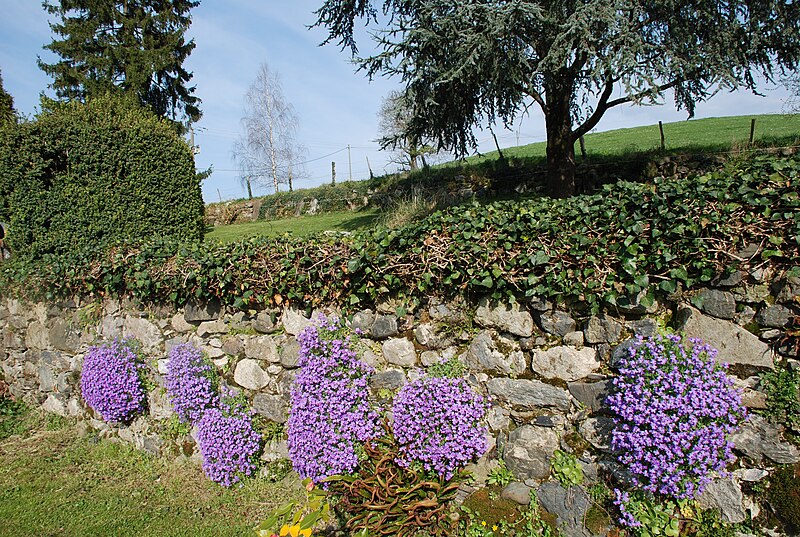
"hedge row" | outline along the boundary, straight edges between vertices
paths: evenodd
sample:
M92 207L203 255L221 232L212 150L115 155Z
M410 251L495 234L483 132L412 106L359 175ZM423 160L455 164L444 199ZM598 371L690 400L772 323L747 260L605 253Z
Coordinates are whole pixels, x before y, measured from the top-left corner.
M170 302L180 305L191 299L217 298L238 308L256 308L291 303L304 307L331 302L361 308L388 297L404 297L409 300L432 294L490 295L496 298L550 297L596 310L637 296L644 306L659 293L674 293L742 265L772 265L778 269L800 271L800 199L797 189L800 157L752 157L720 171L687 180L658 179L649 184L622 182L606 186L597 193L565 200L544 199L456 207L399 230L379 230L338 238L318 236L307 239L254 239L228 244L163 241L85 250L78 254L49 257L40 263L13 262L1 265L0 287L22 295L60 297L75 295L131 297L144 302ZM742 261L736 254L750 242L761 246L756 256Z
M167 236L182 240L201 240L204 231L202 196L191 150L172 124L122 97L105 96L84 104L76 102L65 104L53 103L33 121L5 125L0 130L0 219L10 223L9 245L16 256L39 256L49 253L63 253L89 245L115 240L140 240L156 236Z

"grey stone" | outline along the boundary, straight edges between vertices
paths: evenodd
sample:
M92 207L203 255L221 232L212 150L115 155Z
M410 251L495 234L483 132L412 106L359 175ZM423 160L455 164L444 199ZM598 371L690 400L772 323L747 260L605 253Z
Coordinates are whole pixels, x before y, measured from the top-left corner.
M739 270L734 270L731 274L727 275L720 274L711 282L713 286L717 287L721 287L725 288L734 287L738 285L743 281L744 277L744 272Z
M417 357L414 345L411 341L405 338L391 338L383 343L382 348L383 356L388 363L406 367L415 365L417 361Z
M237 356L241 354L244 349L243 341L237 336L233 336L225 339L222 343L221 350L226 354L232 356ZM274 356L277 360L277 351Z
M574 347L583 347L585 342L584 333L580 331L576 331L566 334L563 339L564 344ZM522 349L525 350L532 350L530 349Z
M66 352L74 353L78 350L80 343L80 338L78 333L72 328L72 324L64 318L56 318L51 323L49 330L49 340L53 348Z
M610 379L591 383L581 382L569 382L568 389L571 395L578 401L594 413L598 412L605 408L605 400L609 394L612 383Z
M728 320L733 319L736 313L736 300L732 293L715 289L703 289L695 296L695 302L703 312L714 317Z
M245 358L239 361L236 365L234 373L234 381L240 386L249 390L259 390L264 387L269 383L269 376L259 365L257 361Z
M34 321L28 325L25 338L25 346L29 349L33 349L44 350L50 347L49 336L49 331L44 325L44 324L38 321Z
M209 346L202 346L201 349L203 353L207 355L209 359L214 360L221 358L225 356L225 352L220 348Z
M56 380L55 376L53 372L50 368L45 366L41 366L38 370L39 386L39 391L44 392L50 392L54 389L56 384Z
M163 336L158 326L146 319L135 317L125 317L123 327L123 335L127 338L134 338L142 344L142 348L147 352L153 352L163 350Z
M388 369L388 370L376 373L372 375L369 381L370 387L374 390L388 389L389 390L396 390L402 387L406 382L406 375L402 370L396 369Z
M221 320L214 321L209 321L201 322L197 328L197 336L202 338L214 335L224 334L228 332L228 328L225 322Z
M522 309L519 303L505 304L491 303L488 299L484 299L480 302L475 314L475 321L481 326L494 328L522 337L530 337L533 332L533 319L530 313Z
M609 343L616 343L620 338L622 331L622 325L612 318L605 316L591 316L584 330L585 341L590 344Z
M354 314L351 323L351 329L355 331L360 331L364 334L370 334L372 330L372 326L375 321L375 314L370 310L363 310L365 311L360 311Z
M148 392L148 406L149 416L153 419L158 420L167 419L174 413L171 404L170 399L165 390L161 389L156 389Z
M478 371L485 371L498 373L506 375L518 375L523 373L526 368L525 358L522 352L514 348L514 342L504 338L498 338L506 353L499 350L498 345L494 340L492 332L484 330L474 338L464 356L464 361L469 368Z
M643 319L632 321L629 325L635 334L646 338L654 336L658 333L658 323L655 319L649 318L643 318Z
M543 312L552 309L552 303L547 300L540 297L534 296L526 299L528 306L533 310L539 312Z
M504 487L501 493L502 498L516 503L522 505L530 505L530 494L533 488L521 482L512 482Z
M743 497L741 489L738 483L731 478L713 480L698 497L698 501L700 505L706 508L714 508L719 510L722 519L727 522L733 524L743 522L746 518L746 513L743 504Z
M552 429L528 425L524 425L512 431L509 435L508 442L504 449L503 460L517 479L545 479L550 473L550 461L555 451L559 447L558 434Z
M602 366L597 359L596 349L589 347L585 347L580 350L570 346L559 346L544 350L535 350L532 355L532 369L538 374L546 378L557 378L570 382L584 378L598 369Z
M495 431L507 430L510 423L510 412L498 404L490 408L487 414L487 420L490 430Z
M616 309L623 313L628 314L636 315L653 314L657 312L659 307L656 301L649 305L645 305L643 302L647 296L647 290L643 290L633 296L622 296L617 299Z
M277 395L271 395L259 393L254 396L252 403L253 409L257 414L265 417L269 420L278 423L285 423L288 418L288 408L283 398Z
M548 512L556 516L557 528L564 537L591 537L592 535L584 526L584 520L591 503L589 496L581 486L576 486L565 489L557 482L550 481L542 484L537 491L537 496L542 507Z
M733 475L742 481L749 482L757 482L768 476L768 472L762 469L754 468L741 468L733 471Z
M734 449L750 458L756 462L760 462L764 456L777 464L792 464L800 462L800 450L792 444L781 440L781 429L776 425L771 423L763 417L752 413L739 431L731 435L730 439L734 444Z
M744 326L750 323L754 320L755 315L755 311L751 306L745 305L742 309L742 311L736 313L733 320L736 324L740 326Z
M289 458L288 445L287 440L282 438L276 438L265 444L261 457L261 460L268 462L274 462L280 460L284 460ZM268 475L270 466L266 465L262 470L262 476L266 472Z
M245 357L253 359L260 360L271 363L276 363L280 362L280 358L276 344L272 336L266 335L254 337L247 340L245 346Z
M252 321L252 325L253 329L260 333L264 334L273 332L277 328L273 320L270 312L266 311L262 311L257 314L256 318Z
M497 399L510 405L525 410L547 407L554 407L566 412L569 409L571 398L566 390L535 380L500 378L493 378L486 383L489 394Z
M393 315L377 315L373 323L370 332L373 338L380 339L396 336L398 333L397 317Z
M300 345L293 337L281 346L279 356L280 354L280 364L287 369L293 369L299 367L299 357Z
M610 418L602 416L591 417L583 421L579 427L579 432L584 439L597 449L606 452L610 452L611 433L613 429L613 422Z
M450 345L451 341L445 337L440 336L433 325L429 323L423 323L414 328L414 334L415 338L419 344L425 347L436 349L441 349Z
M172 317L170 322L172 329L179 333L186 333L191 331L195 327L185 320L185 314L177 313Z
M567 333L575 331L576 327L576 323L573 318L564 312L556 310L551 312L543 312L539 314L538 319L540 327L547 333L556 335L563 338Z
M184 321L192 323L196 322L209 321L219 319L221 312L221 304L218 300L214 299L202 304L194 302L191 302L187 304L184 310Z
M429 367L440 362L442 357L440 353L433 351L423 351L420 356L421 363L425 367Z
M63 400L63 396L59 394L50 394L41 405L41 410L64 417L68 416L67 403Z
M771 305L759 310L755 317L756 322L761 326L773 328L782 328L787 325L793 316L793 312L788 308L781 305Z
M685 307L678 311L681 328L688 337L694 337L702 340L718 350L717 360L725 363L747 365L762 368L774 369L773 356L770 348L757 337L733 323L703 315L696 309L689 307Z
M776 294L776 301L780 303L790 303L794 301L794 298L800 295L800 278L796 277L789 277L779 286L779 290Z
M738 302L742 302L750 304L758 304L767 300L770 296L770 287L766 284L762 283L760 284L742 286L735 288L731 291L734 295Z
M312 324L312 321L305 317L301 311L294 308L286 308L283 313L282 318L282 323L287 334L296 336L306 328Z
M123 338L123 319L112 315L106 315L101 320L99 329L100 335L107 339Z

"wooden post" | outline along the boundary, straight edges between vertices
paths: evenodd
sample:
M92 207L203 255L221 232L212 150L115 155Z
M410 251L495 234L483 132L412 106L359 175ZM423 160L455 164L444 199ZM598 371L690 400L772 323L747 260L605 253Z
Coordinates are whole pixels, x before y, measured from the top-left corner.
M588 159L587 151L586 150L584 136L580 136L579 139L579 143L582 159L585 163Z
M293 192L293 178L291 164L289 164L288 169L288 184L289 192Z
M658 126L659 124L660 138L660 147L662 151L665 151L665 138L662 121L659 121Z
M370 164L368 156L366 156L366 160L369 171L370 178L371 180L374 179L374 175Z
M756 123L756 118L752 118L751 121L750 131L749 140L749 144L753 146L754 140L755 129Z
M331 165L332 175L332 183L330 184L335 185L336 183L336 165L335 161L332 161Z

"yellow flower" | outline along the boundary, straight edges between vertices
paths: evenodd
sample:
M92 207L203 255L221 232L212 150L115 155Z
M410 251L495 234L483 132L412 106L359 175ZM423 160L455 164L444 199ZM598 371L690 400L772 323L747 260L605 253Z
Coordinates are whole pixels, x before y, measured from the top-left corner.
M312 531L310 528L304 529L300 529L300 525L295 525L291 526L285 525L280 529L280 536L285 537L287 534L291 537L311 537Z
M496 531L498 530L498 526L497 525L493 525L492 527L492 531Z
M487 524L486 521L482 521L481 524L484 528Z

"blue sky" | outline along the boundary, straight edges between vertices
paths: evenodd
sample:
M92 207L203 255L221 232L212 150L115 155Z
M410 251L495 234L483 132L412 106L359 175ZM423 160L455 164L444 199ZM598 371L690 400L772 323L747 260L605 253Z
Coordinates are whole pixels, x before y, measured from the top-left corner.
M395 170L388 154L377 150L377 114L382 98L393 89L398 89L399 82L385 79L370 81L349 62L349 54L331 45L319 47L326 34L320 29L307 29L315 20L313 13L322 0L201 0L200 6L193 11L193 23L189 33L197 45L187 63L202 102L203 119L197 124L195 143L201 147L196 166L203 169L213 165L215 171L202 187L206 202L244 197L246 192L241 183L237 164L232 157L232 146L240 133L244 94L264 61L281 75L285 97L294 105L300 120L298 138L307 150L304 178L296 181L296 188L315 186L330 181L331 160L336 162L337 182L348 179L348 144L350 149L353 180L368 178L367 157L376 174ZM47 17L38 0L0 0L0 68L5 89L13 96L16 109L27 116L35 113L41 93L51 81L36 65L37 55L47 62L55 59L41 47L52 40ZM788 93L783 88L763 87L761 97L745 92L719 94L697 107L696 118L781 112ZM687 119L685 112L676 112L668 97L664 106L636 107L619 107L608 112L601 121L597 131ZM509 131L495 129L502 147L545 140L542 115L531 109L531 115L520 120ZM495 149L488 130L476 133L483 151ZM368 49L366 37L362 36L362 49Z

